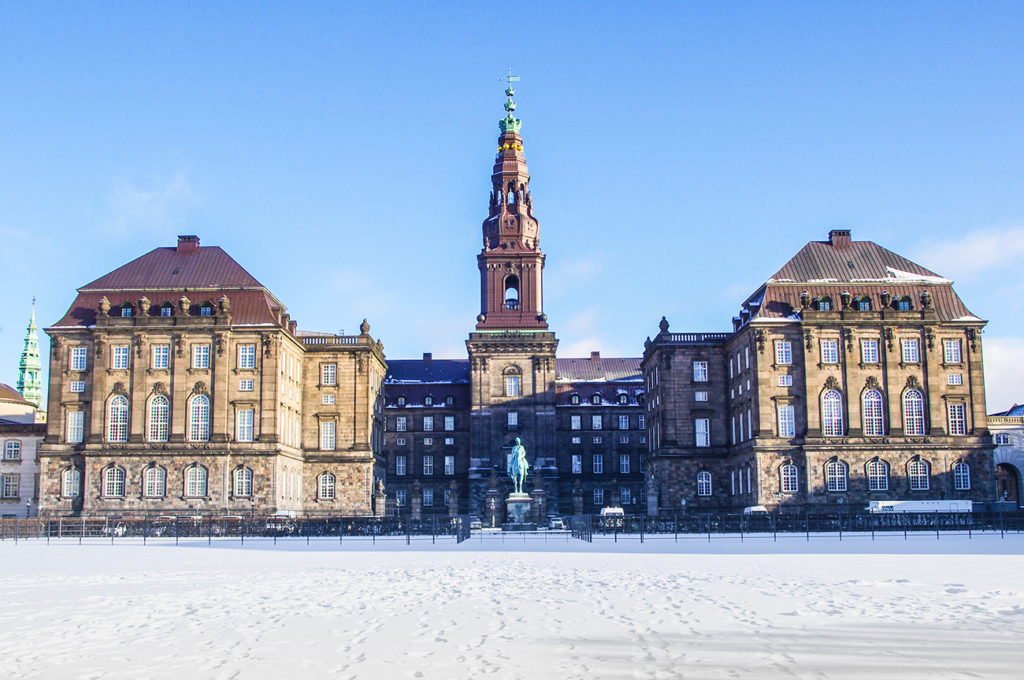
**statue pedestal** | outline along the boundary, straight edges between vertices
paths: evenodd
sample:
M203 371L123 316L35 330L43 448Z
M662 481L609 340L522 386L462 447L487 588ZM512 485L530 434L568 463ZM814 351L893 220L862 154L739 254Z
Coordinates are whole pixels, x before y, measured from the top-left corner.
M536 530L536 525L529 521L531 507L533 500L529 494L523 493L510 493L506 500L507 514L507 521L502 526L503 530L510 531Z

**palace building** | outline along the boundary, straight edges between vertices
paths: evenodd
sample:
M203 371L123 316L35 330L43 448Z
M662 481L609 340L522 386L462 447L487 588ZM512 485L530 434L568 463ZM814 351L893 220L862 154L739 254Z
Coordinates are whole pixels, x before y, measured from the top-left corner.
M637 357L561 357L542 302L545 263L512 90L508 88L479 253L480 307L462 358L388 359L364 320L359 335L341 336L300 330L277 298L219 247L201 246L197 236L180 236L176 246L158 248L82 287L66 315L52 326L46 436L38 451L41 467L40 511L45 514L224 513L479 515L495 526L505 521L506 461L517 436L525 443L531 468L526 485L534 522L552 515L594 513L609 505L648 515L694 508L803 507L906 498L993 500L992 447L986 424L981 346L982 321L968 311L947 280L871 242L852 241L850 231L834 230L826 242L811 242L742 304L729 332L673 333L665 319Z

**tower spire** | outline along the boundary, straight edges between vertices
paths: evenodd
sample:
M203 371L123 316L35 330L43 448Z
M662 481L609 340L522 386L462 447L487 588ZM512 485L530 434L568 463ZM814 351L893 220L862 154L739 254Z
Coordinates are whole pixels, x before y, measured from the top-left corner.
M38 335L35 317L36 297L33 296L31 313L29 322L27 326L24 347L19 363L19 374L17 382L17 390L26 400L40 407L42 399L41 366L38 343Z

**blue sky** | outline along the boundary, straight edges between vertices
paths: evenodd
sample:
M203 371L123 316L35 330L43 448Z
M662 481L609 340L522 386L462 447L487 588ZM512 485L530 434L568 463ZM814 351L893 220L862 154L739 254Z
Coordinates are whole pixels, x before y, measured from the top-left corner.
M677 330L726 330L741 300L808 240L823 239L834 226L852 228L854 238L874 240L952 279L972 312L990 320L985 340L990 412L1024 400L1024 285L1016 268L1024 258L1024 147L1020 113L1024 108L1024 3L112 3L1 3L0 12L0 263L7 279L0 293L0 381L13 384L33 291L43 325L56 321L74 299L74 289L183 232L223 247L279 297L304 329L353 332L366 316L390 357L464 356L464 340L479 310L476 261L503 98L500 77L510 65L522 76L517 96L546 266L546 312L561 341L560 355L637 355L663 313Z

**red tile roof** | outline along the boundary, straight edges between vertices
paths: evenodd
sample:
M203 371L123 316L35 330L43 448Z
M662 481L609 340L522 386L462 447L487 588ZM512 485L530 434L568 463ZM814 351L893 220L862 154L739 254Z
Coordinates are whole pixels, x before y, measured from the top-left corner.
M4 402L20 404L35 407L35 405L28 401L13 387L4 383L0 383L0 401Z
M893 271L925 277L939 277L935 273L871 241L852 241L847 245L839 247L829 242L815 242L808 243L768 280L778 282L804 282L823 279L834 279L839 282L854 282L865 279L894 279L898 276Z
M216 246L197 247L193 252L182 253L173 247L157 248L84 286L78 290L114 290L129 289L136 290L228 287L251 288L263 288L261 284L222 249Z
M642 381L641 358L637 357L623 358L605 358L598 356L593 356L589 358L556 358L556 379L560 382L595 381Z

